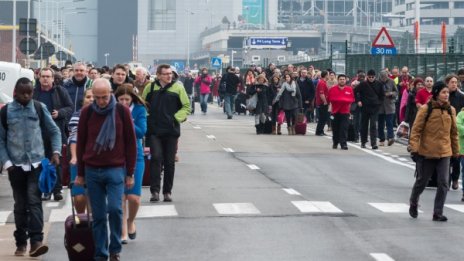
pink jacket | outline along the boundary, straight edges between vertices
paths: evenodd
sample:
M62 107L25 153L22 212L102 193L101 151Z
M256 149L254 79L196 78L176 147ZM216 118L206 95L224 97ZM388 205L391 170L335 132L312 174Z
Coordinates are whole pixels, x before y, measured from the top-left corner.
M211 93L210 85L212 81L212 77L208 75L202 79L200 74L200 76L197 77L194 82L195 84L199 84L200 82L200 94L207 94Z
M399 118L400 122L404 121L405 117L406 109L408 98L408 92L407 87L403 92L400 104L400 109Z

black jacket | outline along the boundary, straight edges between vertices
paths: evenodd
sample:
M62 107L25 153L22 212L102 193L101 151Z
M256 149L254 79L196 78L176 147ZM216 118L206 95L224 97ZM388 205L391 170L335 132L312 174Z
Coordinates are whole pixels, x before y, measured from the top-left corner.
M373 113L378 111L383 103L384 98L385 94L382 83L376 79L373 83L367 80L360 83L356 90L356 102L362 101L362 105L361 110L367 112Z
M273 94L271 87L261 84L255 84L248 88L247 89L247 94L251 96L257 93L257 89L261 89L261 92L258 92L258 100L256 108L254 111L255 114L268 113L269 111L269 106L272 106Z
M223 82L226 82L227 87L226 88L225 94L234 95L237 93L237 88L240 82L241 82L239 78L235 73L227 72L228 73L224 74L221 80L220 84L223 84Z
M196 80L192 77L190 78L186 77L183 82L184 86L185 89L188 95L192 95L193 93L193 88L194 80Z
M464 93L463 93L459 90L454 91L456 92L450 92L449 101L450 101L450 105L454 107L457 113L459 113L464 106Z
M302 98L303 106L303 108L307 108L311 107L311 103L312 104L315 97L315 87L311 78L306 77L302 82L300 76L297 81L298 86L299 86ZM310 103L305 103L307 101Z
M62 143L65 144L67 143L67 125L72 115L74 107L70 97L67 91L61 86L53 86L52 91L52 98L53 110L58 110L58 117L54 120L61 132L62 139ZM37 82L36 86L33 93L33 99L42 102L40 99L40 91L41 87L40 82ZM52 113L52 111L49 112Z

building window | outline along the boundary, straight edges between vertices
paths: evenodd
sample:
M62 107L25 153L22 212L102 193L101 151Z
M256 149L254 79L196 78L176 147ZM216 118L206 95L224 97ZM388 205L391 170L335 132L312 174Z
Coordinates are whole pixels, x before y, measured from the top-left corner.
M150 0L149 4L148 15L148 30L176 30L176 0Z
M454 18L454 24L457 25L464 25L464 17L458 17Z
M464 2L462 1L458 1L454 3L454 8L459 9L464 9Z
M421 9L448 9L449 7L449 2L423 2L421 5Z

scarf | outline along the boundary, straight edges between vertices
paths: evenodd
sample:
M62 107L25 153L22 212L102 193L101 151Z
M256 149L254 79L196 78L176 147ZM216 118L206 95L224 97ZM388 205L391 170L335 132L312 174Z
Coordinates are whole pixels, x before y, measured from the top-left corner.
M96 140L96 143L93 149L99 154L102 151L112 150L114 147L116 139L116 122L115 124L116 100L114 95L110 95L111 99L109 104L105 108L101 108L97 106L96 102L91 104L93 111L99 115L107 116L101 128Z
M292 81L291 86L289 83L285 82L282 84L282 88L281 91L282 92L285 90L289 91L294 98L296 95L296 85L294 81Z

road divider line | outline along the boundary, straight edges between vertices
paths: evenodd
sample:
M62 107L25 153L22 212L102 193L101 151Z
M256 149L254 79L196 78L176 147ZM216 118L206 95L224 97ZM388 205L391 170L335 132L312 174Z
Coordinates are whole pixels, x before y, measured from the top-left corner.
M13 211L0 211L0 225L5 225L9 216L12 212Z
M247 164L248 167L253 170L258 170L261 169L257 166L253 164Z
M343 211L338 208L331 203L326 201L292 201L291 203L301 211L301 212L306 213L318 212L329 213L343 213Z
M49 202L44 205L49 208L58 207L60 203L58 202Z
M367 203L371 206L385 213L409 213L409 205L404 203ZM419 213L423 213L423 212L419 210Z
M234 150L231 148L222 148L227 152L234 153Z
M217 204L213 204L213 205L217 212L221 215L231 215L252 214L260 214L261 212L251 203L215 203Z
M291 195L296 195L301 196L301 194L297 191L293 189L289 188L284 188L283 190L287 193Z
M445 207L452 209L459 212L464 213L464 205L452 204L445 204Z
M371 253L370 255L377 261L396 261L390 257L390 256L384 253Z
M199 126L193 126L193 129L198 129L198 130L202 128Z
M402 157L398 158L398 160L405 162L410 161L408 159L404 158L400 158Z

